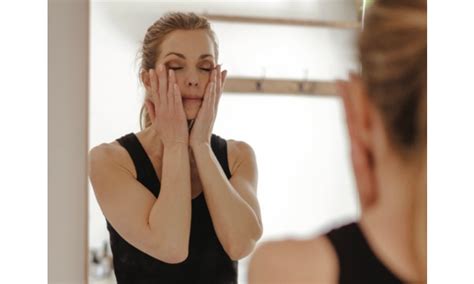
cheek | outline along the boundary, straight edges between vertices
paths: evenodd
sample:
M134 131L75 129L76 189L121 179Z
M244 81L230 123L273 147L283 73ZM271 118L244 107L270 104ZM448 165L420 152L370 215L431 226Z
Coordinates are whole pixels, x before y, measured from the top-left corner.
M203 73L205 74L200 74L199 78L199 82L202 89L203 90L205 90L207 86L210 79L210 73Z

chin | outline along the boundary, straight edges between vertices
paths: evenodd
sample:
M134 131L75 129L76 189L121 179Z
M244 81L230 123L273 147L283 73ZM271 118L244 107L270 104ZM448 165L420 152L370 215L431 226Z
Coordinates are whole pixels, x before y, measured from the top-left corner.
M186 118L187 120L196 119L197 116L199 112L199 107L190 107L186 108L185 106L184 111L185 115L186 113Z
M188 110L190 111L185 110L185 112L187 120L192 120L196 118L198 113L198 110L194 111L195 110Z

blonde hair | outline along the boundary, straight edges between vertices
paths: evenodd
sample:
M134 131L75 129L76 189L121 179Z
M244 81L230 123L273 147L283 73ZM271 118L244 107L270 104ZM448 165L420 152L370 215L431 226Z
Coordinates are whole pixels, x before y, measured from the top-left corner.
M427 71L427 29L426 0L376 0L367 13L364 25L364 29L359 39L359 46L362 69L362 76L366 85L369 97L379 110L390 135L391 140L398 149L404 152L410 152L426 146L426 93Z
M426 0L375 0L373 6L370 7L366 16L364 29L359 39L359 46L362 69L362 76L367 88L369 98L380 112L391 141L404 158L409 158L417 163L419 172L415 173L418 179L417 190L413 193L414 203L414 210L413 231L414 241L413 246L416 253L420 273L426 281L426 240L427 236L426 197L426 176L427 108L427 21Z
M218 58L218 45L215 33L212 31L210 23L205 17L199 16L194 13L171 12L164 15L149 27L145 35L140 54L141 59L139 75L140 80L142 80L141 73L155 67L155 64L161 52L160 47L167 35L176 30L206 30L213 42L216 61ZM140 125L141 129L145 128L151 125L151 121L144 102L140 112Z

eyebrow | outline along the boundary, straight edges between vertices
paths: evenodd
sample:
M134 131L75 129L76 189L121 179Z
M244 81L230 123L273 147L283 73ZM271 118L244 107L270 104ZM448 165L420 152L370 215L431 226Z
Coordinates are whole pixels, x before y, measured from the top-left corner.
M183 54L174 52L172 52L168 53L165 57L166 57L170 55L174 55L184 59L186 58ZM203 54L198 58L201 59L208 57L214 57L210 54Z

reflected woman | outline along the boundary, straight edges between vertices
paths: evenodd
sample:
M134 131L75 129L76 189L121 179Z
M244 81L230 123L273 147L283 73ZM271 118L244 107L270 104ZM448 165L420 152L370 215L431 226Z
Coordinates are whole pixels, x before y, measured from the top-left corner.
M417 283L426 281L426 165L427 49L426 0L377 0L368 11L364 29L359 40L359 47L362 69L362 75L352 75L349 82L340 84L340 90L344 103L352 153L352 160L362 212L359 221L334 229L326 234L305 240L292 240L269 242L258 248L252 258L249 271L249 283Z
M206 19L191 13L167 13L147 29L141 52L140 78L146 89L146 95L141 115L144 127L140 132L127 134L113 142L101 144L90 151L90 178L97 200L106 219L110 237L115 274L118 283L237 283L237 260L249 255L262 234L262 226L257 195L257 167L254 152L248 144L233 140L226 140L212 133L221 94L227 73L218 64L218 50L215 35Z

